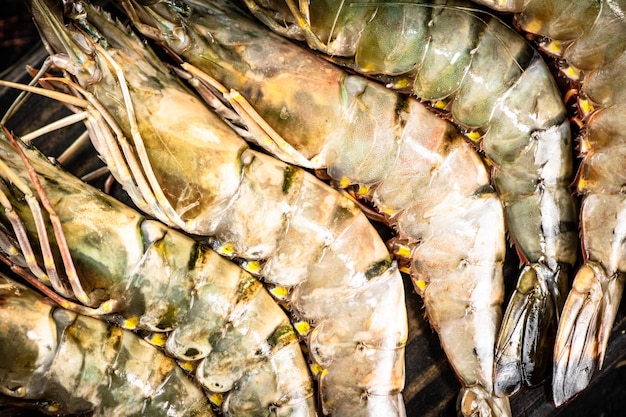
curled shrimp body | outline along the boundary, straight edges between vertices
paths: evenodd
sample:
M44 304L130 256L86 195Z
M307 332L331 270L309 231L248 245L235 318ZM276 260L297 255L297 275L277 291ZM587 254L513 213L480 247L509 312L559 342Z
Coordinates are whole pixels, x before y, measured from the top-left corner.
M596 368L602 365L611 330L622 296L626 272L624 240L626 216L624 194L624 135L623 116L626 111L626 92L624 78L626 63L626 3L622 1L587 1L572 2L559 1L549 2L535 1L513 2L498 6L515 13L515 22L522 30L548 38L539 42L545 51L563 60L561 71L579 85L579 108L583 124L580 140L580 154L582 159L576 182L577 190L583 197L581 212L581 229L584 264L578 271L563 311L554 351L553 397L556 404L561 405L576 395L587 386ZM492 7L490 1L480 1Z
M222 408L225 415L242 416L255 412L259 415L268 415L271 407L297 415L315 415L313 384L295 332L287 316L258 281L246 271L190 238L153 220L147 220L141 214L72 176L34 149L22 149L59 221L78 275L92 307L116 299L115 312L97 311L105 318L124 327L144 330L168 337L162 345L168 355L185 362L195 362L194 376L206 390L224 401ZM33 204L38 192L22 159L3 131L0 141L0 194L4 209L0 216L3 227L2 249L18 266L38 270L25 262L35 256L32 246L18 239L23 231L34 245L42 239L37 222L46 220L33 207L39 208L43 197ZM43 256L37 265L47 265L50 260ZM43 271L38 276L45 280L48 276ZM22 226L15 226L15 215Z
M388 87L407 91L443 110L456 124L473 131L472 136L492 166L492 181L503 204L509 233L525 266L505 313L498 341L495 370L495 391L500 395L513 394L523 383L534 384L540 382L550 368L549 346L553 343L558 317L566 294L568 269L575 263L578 239L575 203L570 189L573 173L572 150L569 123L562 99L549 70L540 56L524 39L496 18L463 1L361 2L255 1L247 0L249 9L276 32L307 41L310 46L330 56L333 61L384 81Z
M139 3L123 2L129 14L142 32L161 42L202 73L194 72L200 82L206 74L236 92L230 93L233 105L240 104L235 95L240 93L262 118L288 145L277 151L290 162L326 169L328 174L339 183L356 186L361 197L370 199L398 233L391 246L406 252L415 287L423 298L430 322L438 334L452 366L463 385L461 407L465 415L509 415L508 399L494 398L492 388L493 349L500 320L503 294L502 266L505 248L502 208L492 187L485 167L480 158L452 125L438 118L414 99L400 95L360 76L348 76L344 71L279 37L249 19L227 2L193 2L194 9L178 14L175 8L161 2L144 8ZM243 114L244 124L260 121L253 114Z
M214 416L211 407L202 390L189 379L175 361L130 331L118 328L97 319L54 306L42 296L4 275L0 275L0 342L2 346L3 359L0 365L0 393L18 398L49 402L44 411L54 415L67 414L91 413L95 416L128 415L145 416Z
M76 2L75 7L86 7L68 12L68 25L63 25L56 10L40 0L30 4L35 20L50 47L54 50L51 61L71 74L76 83L71 86L81 97L89 114L86 120L92 141L112 172L140 208L169 224L190 233L210 237L210 242L220 253L242 259L246 268L263 278L270 290L291 311L307 346L310 366L319 383L322 413L336 415L405 415L401 392L404 382L404 347L407 336L407 319L402 278L383 241L356 204L305 171L250 149L244 140L183 85L139 39L111 20L102 11Z

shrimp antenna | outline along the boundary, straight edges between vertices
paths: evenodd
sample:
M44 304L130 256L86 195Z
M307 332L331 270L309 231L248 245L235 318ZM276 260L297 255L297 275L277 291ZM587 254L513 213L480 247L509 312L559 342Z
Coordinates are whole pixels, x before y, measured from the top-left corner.
M125 154L129 161L131 168L135 167L135 178L139 177L148 182L150 190L145 190L149 195L153 197L160 210L164 210L164 215L178 227L184 228L184 223L180 214L176 212L169 201L166 197L157 179L148 156L143 139L140 132L129 89L122 69L118 63L112 58L108 52L97 43L92 44L106 60L113 70L118 79L126 110L132 138L135 151L141 165L137 164L133 154L128 150ZM117 137L124 137L124 135L120 135Z
M146 180L140 163L135 156L133 149L123 132L113 117L99 101L90 93L69 79L56 77L41 77L39 82L44 88L26 85L0 80L0 85L34 93L62 102L77 114L57 121L56 127L61 127L82 120L85 124L96 147L109 166L113 166L119 177L118 181L124 185L126 190L140 208L146 212L150 207L161 221L172 221L178 226L182 226L183 222L178 214L174 213L174 217L163 212L158 198L152 193L152 189ZM80 97L55 90L51 83L65 85L72 88ZM37 133L47 132L50 128L46 128ZM140 135L134 139L142 143ZM28 137L32 139L32 132Z
M60 305L75 311L91 315L99 315L108 314L118 307L118 302L113 300L107 300L96 309L78 305L65 298L72 294L82 303L86 305L91 304L91 300L84 290L77 274L61 224L60 219L51 205L34 169L24 152L22 147L5 126L1 126L5 135L19 156L23 164L27 167L29 176L40 200L38 201L28 185L3 162L0 163L0 171L23 193L31 211L39 239L45 267L48 275L44 274L35 261L35 255L28 239L26 229L23 222L15 212L5 192L0 189L0 202L3 206L16 235L22 253L29 269L29 274L24 273L25 270L12 262L7 262L13 269L29 282ZM38 203L43 205L48 214L61 256L68 280L73 292L69 292L58 276L42 212ZM52 284L54 291L43 284L48 281ZM15 249L10 249L6 252L20 252ZM2 257L5 262L8 258Z
M312 169L319 168L319 161L315 158L309 160L300 153L266 122L264 118L257 112L249 101L236 90L228 89L208 74L196 67L186 62L181 64L181 68L186 72L185 77L204 99L209 94L202 88L215 89L220 93L240 118L242 122L248 130L243 136L253 141L272 154L289 163ZM237 133L242 133L240 129L228 120L223 118Z

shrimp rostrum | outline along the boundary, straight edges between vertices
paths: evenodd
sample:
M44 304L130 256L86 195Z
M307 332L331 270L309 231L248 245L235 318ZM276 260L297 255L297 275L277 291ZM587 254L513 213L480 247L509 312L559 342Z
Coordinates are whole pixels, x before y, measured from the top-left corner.
M119 328L100 320L57 307L36 292L0 273L0 342L4 359L0 362L0 392L13 397L41 402L42 411L52 414L75 414L91 412L95 416L127 415L146 416L214 416L209 402L201 389L193 383L173 359L168 357L157 348L130 331Z
M256 142L291 162L314 168L324 168L338 186L348 186L360 198L369 200L388 224L396 229L397 235L391 245L395 252L406 257L415 288L422 296L430 323L437 332L452 367L463 384L461 406L464 414L503 415L510 413L507 399L494 398L492 386L493 352L500 319L503 294L502 269L505 247L503 209L492 188L483 162L452 125L436 117L414 99L400 95L360 76L349 76L344 71L270 32L227 2L188 2L193 8L180 10L164 2L144 7L135 2L123 2L131 18L142 32L154 38L184 61L183 67L193 83L211 90L198 89L209 98L225 95L224 102L241 114L236 122L247 126L258 135Z
M85 121L96 149L137 206L166 223L205 238L219 253L240 259L247 269L262 277L271 293L289 309L306 344L310 366L319 384L322 413L336 415L405 415L401 393L404 382L404 347L407 336L407 319L402 278L383 241L356 204L306 172L251 149L239 135L199 99L136 37L101 11L83 3L73 3L67 25L54 5L37 0L30 3L35 20L52 53L51 61L72 75L71 89L84 104L87 114Z
M553 397L556 404L561 405L572 398L587 386L596 368L601 367L611 331L622 296L626 271L626 254L623 243L625 237L626 203L624 196L624 146L625 140L623 116L626 111L625 69L626 65L626 4L622 1L578 1L573 3L564 1L511 1L498 5L486 0L480 0L484 4L509 12L515 12L515 22L522 30L541 36L538 40L542 49L560 59L562 73L578 85L580 118L583 123L580 141L581 164L576 181L577 190L583 197L581 212L581 229L584 264L578 271L563 311L554 351Z
M525 266L505 313L497 347L495 373L495 391L501 395L514 393L523 383L534 384L542 381L551 364L549 349L553 342L558 319L568 285L567 272L575 262L578 240L576 209L570 186L573 174L572 151L569 122L562 99L549 70L538 53L518 34L495 17L464 1L373 1L315 1L271 0L258 2L247 0L246 4L253 13L278 33L306 41L308 45L330 56L333 61L383 81L389 87L409 92L430 103L467 131L492 165L492 181L503 204L509 233Z
M151 340L163 347L168 355L191 366L196 379L228 416L269 415L272 408L288 415L316 416L312 381L295 332L286 314L257 280L247 272L191 238L152 220L145 219L142 214L84 183L47 159L37 150L20 146L5 129L0 140L0 190L2 231L1 248L13 267L51 286L47 293L61 305L84 314L97 315L122 327L146 331L152 334ZM56 266L63 262L64 270ZM66 299L70 297L82 304Z

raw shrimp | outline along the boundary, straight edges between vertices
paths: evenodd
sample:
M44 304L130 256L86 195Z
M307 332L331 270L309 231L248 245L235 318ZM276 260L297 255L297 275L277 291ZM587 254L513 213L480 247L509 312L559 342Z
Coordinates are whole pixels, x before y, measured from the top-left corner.
M34 291L0 273L0 343L3 357L0 366L0 393L22 399L47 401L40 406L45 412L56 415L93 412L94 416L128 415L143 416L214 416L210 405L202 390L189 379L175 361L130 331L118 328L94 318L80 315L55 306Z
M226 2L193 3L199 9L180 15L163 3L144 8L137 4L123 3L140 30L162 42L190 64L245 96L250 103L233 100L233 104L254 105L263 119L249 117L242 123L266 123L283 137L289 146L269 147L292 162L307 164L311 158L317 168L326 168L333 179L356 186L361 197L369 199L399 233L391 245L410 259L409 269L417 290L422 295L430 322L438 333L451 364L463 385L461 405L464 414L509 415L508 399L493 399L492 384L493 354L495 338L500 321L503 292L502 274L505 246L502 208L490 184L486 169L480 158L452 125L436 117L414 99L402 96L360 76L348 76L342 70L281 38L248 19ZM200 81L204 75L186 65L197 76Z
M579 107L582 123L580 152L582 159L576 182L578 192L582 195L581 229L584 264L578 271L563 311L554 352L553 398L557 405L563 404L587 386L596 368L601 367L612 327L623 292L626 269L626 251L623 242L626 237L626 201L624 197L624 144L625 140L623 116L626 111L626 93L624 76L626 67L626 3L622 1L588 0L572 2L560 1L546 2L532 1L500 3L496 8L516 13L515 22L522 30L548 38L539 42L542 49L563 60L561 71L579 85ZM485 4L495 7L490 1L480 0Z
M533 384L542 381L550 366L549 346L553 343L558 319L568 285L568 270L576 261L577 245L576 208L570 187L573 171L570 129L563 101L550 72L538 53L527 44L525 40L495 17L461 1L364 2L360 1L322 2L265 0L257 2L246 0L249 9L275 31L294 38L305 39L310 46L332 57L333 61L384 81L388 87L407 91L443 110L457 124L468 130L492 165L492 181L504 206L508 230L525 265L506 311L498 341L495 371L495 391L500 395L512 394L524 383Z
M141 214L74 177L33 149L23 149L24 155L36 174L42 191L36 201L37 186L31 179L26 165L3 131L0 140L0 198L2 202L0 247L18 265L29 269L43 280L52 281L57 262L49 248L41 247L42 256L37 255L29 242L41 242L53 226L46 228L40 207L47 199L52 208L51 224L56 217L62 229L62 236L55 232L57 253L63 253L63 236L90 306L104 304L104 308L94 312L123 327L154 332L154 340L162 340L166 331L170 334L162 344L168 354L184 362L196 362L195 377L214 397L227 416L242 416L253 411L263 415L271 415L269 409L275 408L286 415L315 416L313 384L295 332L287 316L258 281L247 272L190 238L155 221L144 219ZM79 305L75 308L82 313L95 314ZM113 300L117 303L109 309L107 300ZM41 263L46 266L46 273L37 268ZM43 259L35 264L36 255ZM65 301L56 298L63 307ZM113 308L117 312L105 314ZM29 239L20 239L26 233Z
M407 336L407 319L402 278L383 241L356 204L306 172L249 148L245 141L183 85L140 40L99 11L85 4L86 12L76 9L67 12L74 17L65 26L55 7L38 0L31 2L33 15L49 47L55 51L51 58L55 65L71 73L78 84L69 83L85 105L92 141L112 172L138 206L167 223L197 235L209 236L211 245L223 254L242 259L245 267L263 278L272 293L290 310L307 345L310 366L319 383L322 413L336 415L405 415L401 392L404 384L404 348ZM116 135L99 123L105 120ZM114 155L121 147L126 156Z

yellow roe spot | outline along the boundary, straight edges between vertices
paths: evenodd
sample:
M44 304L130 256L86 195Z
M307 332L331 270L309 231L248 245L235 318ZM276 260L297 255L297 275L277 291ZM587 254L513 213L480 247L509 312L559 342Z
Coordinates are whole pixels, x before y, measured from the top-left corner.
M233 254L235 249L233 244L231 243L226 243L216 249L216 251L222 255L224 255L229 256Z
M340 181L339 183L339 187L342 188L347 188L351 183L351 182L347 177L343 177Z
M321 367L320 365L316 364L312 364L310 368L313 375L316 376L324 377L327 373L327 370Z
M562 51L562 45L560 41L556 40L550 42L545 45L545 49L549 52L555 55L561 55Z
M400 272L407 274L411 275L410 274L410 269L409 267L401 266L399 268Z
M196 364L192 361L188 361L178 360L177 362L182 369L188 372L192 372L196 368Z
M593 105L587 100L581 100L583 99L579 100L579 105L581 110L584 114L588 114L592 112L594 109Z
M569 67L564 68L562 72L564 73L564 75L571 79L576 81L580 79L580 71L576 68L571 66L567 66Z
M536 19L534 19L528 22L527 22L523 29L527 32L534 33L540 33L540 31L542 27L543 26L541 21Z
M121 327L125 329L132 330L136 329L137 325L139 322L139 317L136 316L129 319L122 320Z
M165 345L167 338L164 333L153 333L151 334L145 338L148 342L156 346L161 347Z
M406 78L398 80L395 84L394 82L394 89L403 89L411 86L411 83L409 79Z
M272 288L269 290L271 294L278 298L285 298L289 293L289 289L286 287L282 286L279 286Z
M294 327L297 332L301 335L305 335L309 332L311 328L309 323L304 321L302 322L298 322L294 324Z
M466 134L466 137L475 142L476 142L481 138L481 134L477 131L471 131Z
M441 109L445 109L445 108L447 105L447 103L443 101L439 100L440 101L433 102L432 105L434 108Z
M590 186L591 182L584 179L585 178L579 178L577 185L578 190L580 191L584 190Z
M420 291L424 291L426 287L426 282L422 280L417 280L416 283L416 285Z
M223 395L219 393L214 393L209 396L209 401L219 407L221 406L224 400Z
M259 261L247 261L242 264L243 268L249 272L254 274L258 274L259 273L261 269L261 265Z
M370 191L370 189L369 187L365 185L361 185L359 188L358 193L360 195L368 195Z
M56 413L58 412L60 408L58 403L51 403L47 408L49 413Z
M411 256L411 252L410 248L404 245L400 246L399 246L396 251L396 255L406 258L408 258Z

